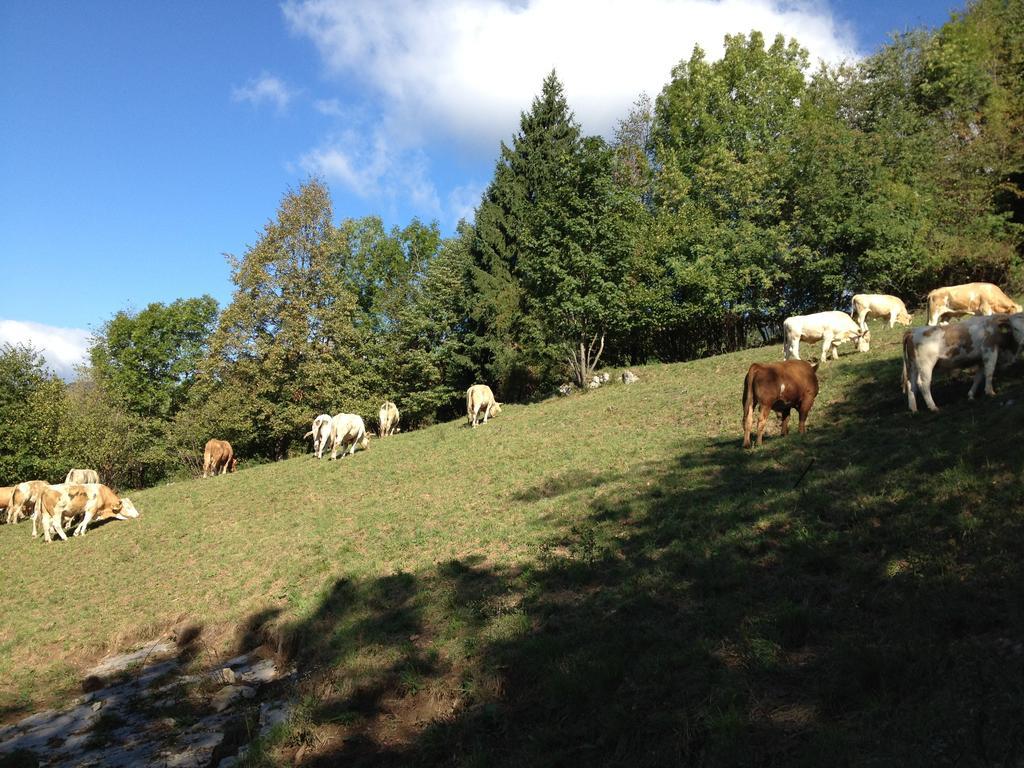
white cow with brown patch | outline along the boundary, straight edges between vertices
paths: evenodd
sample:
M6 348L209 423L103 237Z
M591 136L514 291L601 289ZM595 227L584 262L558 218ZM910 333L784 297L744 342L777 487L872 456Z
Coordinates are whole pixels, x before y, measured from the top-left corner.
M996 285L984 281L934 289L927 296L928 312L928 325L933 326L938 325L945 316L976 315L988 316L1000 313L1021 313L1022 307L1011 299Z
M379 435L381 438L392 435L398 428L400 417L399 411L395 403L389 401L385 401L380 408L378 416L379 418Z
M51 542L53 532L66 541L66 533L74 519L82 518L72 535L81 536L86 534L88 527L94 520L118 519L122 520L140 517L130 498L121 498L104 484L60 484L49 488L42 493L36 514L33 518L33 536L36 536L36 523L38 518L45 542Z
M905 332L903 343L903 366L902 385L906 394L910 411L917 412L916 394L921 393L929 410L938 411L930 390L934 371L980 366L968 395L973 400L984 381L985 395L995 395L992 382L995 369L1012 363L1024 348L1024 314L1017 313L1012 315L1004 314L969 318L959 323L941 326L926 326Z
M340 413L332 417L331 434L332 449L330 459L335 460L340 446L343 459L347 455L353 455L357 448L366 449L369 443L364 421L358 414Z
M501 413L501 404L496 401L490 386L477 384L468 388L466 395L467 418L471 427L476 428L481 412L483 416L483 423L486 423L488 419Z
M866 319L870 317L888 317L890 330L897 323L910 326L912 322L912 314L908 313L904 302L897 297L891 295L877 294L857 294L852 297L853 316L861 330L867 330Z
M870 332L861 328L846 312L836 311L827 311L801 316L794 316L786 319L783 324L784 338L784 360L799 359L799 346L801 341L822 342L821 363L826 362L831 352L833 359L839 359L838 345L847 341L855 341L859 352L869 352Z
M41 495L50 485L44 481L34 480L20 483L13 487L10 502L7 508L6 524L16 524L23 517L34 515Z
M310 431L303 436L304 438L313 437L313 449L314 453L318 459L322 458L323 452L331 438L331 427L332 417L327 414L320 414L314 420Z

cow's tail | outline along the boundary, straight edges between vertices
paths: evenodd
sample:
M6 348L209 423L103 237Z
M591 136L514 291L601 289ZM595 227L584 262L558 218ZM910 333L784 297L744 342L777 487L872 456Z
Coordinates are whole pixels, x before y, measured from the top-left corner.
M903 360L901 380L901 389L904 393L908 393L908 386L910 383L910 370L914 354L913 339L913 335L912 331L904 332L902 356Z
M743 408L742 424L745 444L748 440L753 424L753 401L754 397L753 390L754 375L755 371L754 366L751 366L745 378L742 402Z
M311 429L311 430L306 433L303 435L303 439L307 438L314 435L314 430Z

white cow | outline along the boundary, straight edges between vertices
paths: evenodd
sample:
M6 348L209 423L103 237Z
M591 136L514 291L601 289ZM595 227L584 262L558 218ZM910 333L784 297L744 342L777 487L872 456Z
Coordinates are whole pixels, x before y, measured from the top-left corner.
M826 362L831 352L833 359L838 359L838 345L847 341L856 340L859 353L869 351L870 332L861 329L849 315L840 311L828 311L801 316L792 316L783 322L784 338L784 359L799 359L799 341L822 342L822 353L820 362Z
M339 413L332 418L331 425L331 439L332 447L330 459L337 459L338 448L341 447L342 459L347 455L354 454L357 448L367 449L369 442L364 422L361 416L355 414Z
M933 326L938 325L946 315L983 315L988 316L998 313L1021 313L1022 307L1011 299L997 286L991 283L977 282L935 289L929 293L927 298L928 310L928 325Z
M400 417L399 411L395 403L386 400L379 409L379 435L381 438L392 435L398 428Z
M916 393L922 394L927 408L933 411L938 410L930 391L933 371L980 366L967 397L973 400L984 381L985 394L991 396L995 394L992 384L994 369L1013 363L1024 347L1024 313L972 317L951 325L919 327L905 333L903 343L903 366L902 385L906 394L910 411L917 412Z
M325 448L331 438L331 429L332 417L327 414L321 414L316 417L312 424L311 430L302 437L306 438L312 436L313 438L313 450L318 459L321 459Z
M893 328L897 322L904 325L910 325L912 321L912 314L908 313L904 302L896 296L880 294L857 294L852 297L853 316L862 330L867 330L866 320L868 316L887 317L889 321L889 328Z
M64 482L76 484L93 483L100 483L97 471L90 469L71 469L68 473Z
M476 384L468 388L466 394L467 418L473 429L477 426L479 415L483 412L483 423L487 422L488 418L496 416L501 412L500 403L495 401L493 393L489 386Z

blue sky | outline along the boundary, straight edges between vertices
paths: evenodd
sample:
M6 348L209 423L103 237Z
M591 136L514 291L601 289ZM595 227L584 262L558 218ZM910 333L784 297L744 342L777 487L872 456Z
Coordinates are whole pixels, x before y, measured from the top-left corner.
M232 289L223 253L242 254L274 212L283 193L315 172L330 184L337 218L378 214L391 226L417 216L450 232L461 215L469 217L490 177L500 140L510 138L546 72L556 66L585 131L607 135L641 90L655 96L668 79L669 69L699 42L714 57L724 33L760 29L795 36L815 57L833 61L871 53L894 31L942 24L959 5L948 2L717 0L376 0L290 0L284 3L232 2L58 2L7 0L0 4L0 261L6 288L0 310L0 341L27 341L44 348L53 368L66 375L86 345L88 334L118 310L208 293L225 304Z

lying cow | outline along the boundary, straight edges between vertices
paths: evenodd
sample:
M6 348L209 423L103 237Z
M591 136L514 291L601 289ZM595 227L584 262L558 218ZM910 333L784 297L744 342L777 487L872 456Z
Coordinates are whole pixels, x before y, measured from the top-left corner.
M833 359L839 359L838 345L847 341L856 341L858 352L869 352L870 332L862 328L846 313L839 311L827 311L801 316L794 316L786 319L783 324L784 336L784 360L800 359L799 352L800 341L822 342L822 352L820 362L826 362L831 352Z
M13 487L10 504L7 508L6 524L15 524L23 517L34 515L42 492L49 487L48 483L37 480L20 483Z
M237 471L237 460L234 456L231 444L227 441L214 439L210 439L206 444L204 450L204 457L203 478L213 475Z
M984 381L984 394L991 396L995 394L992 383L995 368L1011 364L1024 348L1024 314L1018 313L1011 315L1004 314L969 318L959 323L941 326L927 326L907 331L904 336L902 386L907 396L908 407L912 413L917 411L916 393L922 394L927 408L933 411L938 410L930 392L933 371L980 366L967 397L973 400Z
M471 427L476 428L481 412L483 416L483 424L490 418L499 415L501 411L500 404L495 399L489 386L476 384L468 388L466 395L467 417Z
M331 416L327 414L321 414L314 419L311 430L304 435L303 438L313 437L313 449L314 453L318 459L322 458L323 452L330 440L331 432Z
M991 283L977 282L935 289L928 294L928 325L937 326L945 315L983 315L988 316L999 313L1021 313L1022 307L1011 299L997 286Z
M337 459L339 446L343 457L354 454L357 448L366 449L369 443L364 421L361 416L355 414L339 413L332 418L331 443L332 441L331 460Z
M379 435L381 438L392 435L397 430L400 418L400 414L396 404L390 401L385 401L382 405L379 411Z
M760 408L757 426L757 446L762 445L768 418L773 409L781 415L781 433L784 437L789 431L789 419L792 409L797 408L799 415L799 433L806 433L806 419L814 403L819 388L816 372L818 364L812 365L802 360L790 360L779 363L754 363L749 368L744 382L743 399L743 427L744 433L743 448L750 448L754 409Z
M68 484L100 483L97 471L90 469L71 469L68 473L64 482Z
M53 532L66 541L66 533L74 519L82 518L72 535L84 536L92 520L122 519L139 518L139 512L128 498L122 499L104 484L62 484L47 488L42 494L36 514L33 518L33 536L37 536L36 529L37 517L45 542L51 542Z
M853 316L861 330L867 330L866 319L871 316L888 318L890 330L897 323L910 326L912 321L912 314L908 313L904 302L896 296L880 294L857 294L852 297Z

